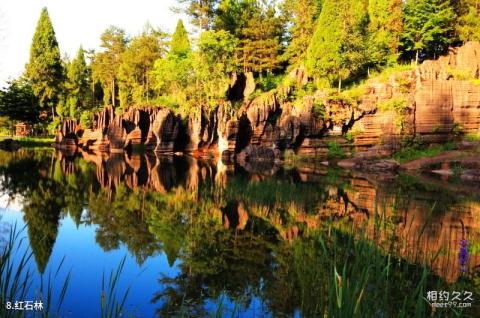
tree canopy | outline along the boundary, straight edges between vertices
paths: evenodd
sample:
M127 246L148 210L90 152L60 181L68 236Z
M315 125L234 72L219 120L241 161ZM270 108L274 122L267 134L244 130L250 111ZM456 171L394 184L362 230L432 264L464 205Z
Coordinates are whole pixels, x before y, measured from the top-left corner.
M51 19L46 8L42 9L31 45L29 62L26 66L24 79L10 83L2 92L3 100L10 100L9 105L3 104L2 112L10 117L27 121L38 120L40 111L62 118L71 117L88 123L93 110L107 104L123 108L133 105L166 105L183 114L230 101L228 91L232 78L242 78L241 73L250 73L258 83L255 88L260 92L274 88L291 68L306 66L308 79L319 87L342 87L342 82L355 83L368 77L371 70L379 71L383 68L400 63L420 62L428 58L436 58L451 46L470 41L480 40L480 0L247 0L178 0L181 9L189 18L189 25L179 20L172 35L148 24L140 34L127 35L123 29L112 25L100 35L100 47L97 51L80 48L72 60L67 57L62 60ZM196 32L189 33L185 25L195 27ZM18 111L11 105L17 105Z

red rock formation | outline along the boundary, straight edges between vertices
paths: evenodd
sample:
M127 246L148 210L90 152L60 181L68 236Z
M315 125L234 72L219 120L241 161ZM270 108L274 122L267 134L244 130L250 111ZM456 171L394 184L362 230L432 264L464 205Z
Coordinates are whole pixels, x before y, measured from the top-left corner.
M209 111L199 106L198 111L187 117L185 126L169 109L158 107L130 108L125 113L115 116L112 106L107 108L95 115L93 127L79 131L66 122L56 141L60 145L64 142L65 134L74 131L81 147L105 151L121 150L131 145L144 144L146 148L160 152L171 153L177 150L196 153L200 156L210 152L218 152L226 161L230 161L241 154L248 145L250 154L268 153L268 149L276 154L290 148L299 154L310 156L325 156L328 152L328 142L335 141L348 153L352 145L343 136L350 131L354 136L354 144L360 151L369 149L371 157L391 154L405 141L414 140L426 143L444 142L461 133L479 132L480 122L480 86L473 81L480 78L480 42L470 42L461 47L449 50L449 54L434 61L426 61L415 69L392 74L388 79L376 78L366 83L364 95L354 97L343 94L335 94L325 91L318 91L299 100L291 101L295 90L303 89L297 86L284 84L251 100L246 99L238 111L233 111L229 101L219 101L217 109ZM307 82L308 77L300 67L289 74L289 83L295 83L300 86ZM245 86L243 95L248 96L255 86L248 73L241 82L238 76L232 86ZM254 156L249 155L251 160L255 160Z
M172 111L165 108L158 111L152 124L152 128L151 129L156 138L156 146L154 150L155 152L164 153L173 153L174 151L175 141L178 135L178 121L176 117Z

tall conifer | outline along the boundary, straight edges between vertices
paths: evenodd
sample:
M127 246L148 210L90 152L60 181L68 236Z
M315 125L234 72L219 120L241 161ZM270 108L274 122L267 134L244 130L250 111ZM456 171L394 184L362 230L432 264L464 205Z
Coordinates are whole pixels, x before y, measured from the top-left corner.
M60 97L64 75L60 52L54 29L48 13L47 8L43 8L34 34L30 50L30 57L29 62L26 67L26 76L30 82L35 95L38 99L41 106L46 107L50 110L53 117L55 116L54 108L58 102Z

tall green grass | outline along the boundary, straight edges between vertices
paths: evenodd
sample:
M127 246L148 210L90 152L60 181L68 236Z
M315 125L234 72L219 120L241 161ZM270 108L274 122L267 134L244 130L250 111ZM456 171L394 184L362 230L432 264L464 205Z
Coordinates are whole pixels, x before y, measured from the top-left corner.
M33 311L34 316L49 317L62 317L62 306L67 295L68 289L71 279L71 269L67 274L61 283L59 291L54 289L54 283L60 278L60 274L64 266L65 256L61 261L54 272L50 271L47 276L41 275L39 290L35 292L35 299L31 299L32 295L31 291L37 278L32 270L32 253L28 245L27 239L23 235L25 227L19 230L16 224L11 226L6 244L0 248L0 317L7 318L25 317L26 311L12 310L8 310L5 306L7 302L15 303L15 301L37 300L43 302L43 311L39 312ZM114 318L126 316L124 306L130 290L129 286L118 299L118 282L125 266L126 258L125 256L119 264L116 269L111 271L107 279L105 273L102 275L100 303L100 313L102 318Z

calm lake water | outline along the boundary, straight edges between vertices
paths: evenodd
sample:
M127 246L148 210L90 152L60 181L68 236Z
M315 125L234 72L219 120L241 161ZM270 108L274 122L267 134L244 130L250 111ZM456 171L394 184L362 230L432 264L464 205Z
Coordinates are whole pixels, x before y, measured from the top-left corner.
M36 275L30 293L31 300L38 298L41 281L51 275L55 289L50 301L62 317L96 317L100 315L102 276L116 270L125 256L125 263L116 294L120 299L126 289L131 288L124 309L128 317L170 317L180 313L193 317L317 317L326 312L338 317L348 317L342 304L341 298L359 305L359 316L395 317L401 310L408 316L419 316L417 302L426 302L427 291L472 292L472 308L460 311L460 316L477 316L480 295L480 190L477 186L425 175L375 176L324 167L313 163L294 167L236 167L186 157L159 157L147 154L103 154L83 153L67 155L47 149L33 150L22 149L14 153L0 152L0 183L1 195L0 244L5 244L12 224L25 228L22 233L33 256L29 266ZM56 302L68 271L72 274L65 299L60 309ZM453 316L453 310L437 307L436 316ZM345 289L346 296L338 293L338 285Z

